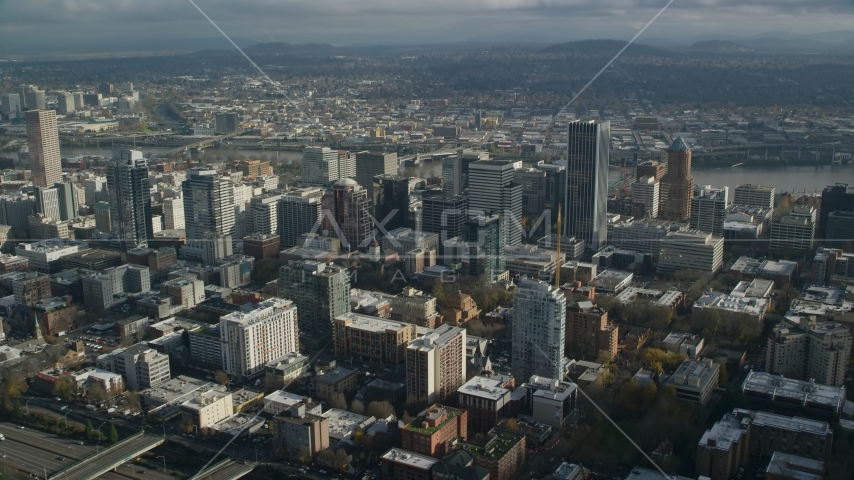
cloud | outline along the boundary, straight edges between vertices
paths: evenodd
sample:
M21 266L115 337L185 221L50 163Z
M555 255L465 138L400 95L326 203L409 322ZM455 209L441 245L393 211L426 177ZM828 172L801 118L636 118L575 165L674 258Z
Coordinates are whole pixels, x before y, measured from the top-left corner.
M400 42L453 41L485 37L570 39L595 37L628 38L667 0L313 0L197 0L198 4L230 35L261 40L344 43L364 42L391 43ZM31 43L109 42L114 36L135 35L143 43L148 38L210 37L217 35L187 0L0 0L0 44L20 49ZM747 34L778 30L813 33L850 28L854 23L854 3L850 0L676 0L668 10L647 32L646 36L691 36L703 33Z

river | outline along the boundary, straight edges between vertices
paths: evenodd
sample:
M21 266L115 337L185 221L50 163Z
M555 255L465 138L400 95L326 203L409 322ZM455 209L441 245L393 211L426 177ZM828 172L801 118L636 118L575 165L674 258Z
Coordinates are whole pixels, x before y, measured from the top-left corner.
M696 184L709 184L715 186L728 186L732 188L740 184L752 183L775 187L777 193L788 192L812 193L821 191L824 187L838 183L854 183L854 164L847 165L797 166L755 168L747 167L704 169L693 169L692 174ZM283 151L278 152L265 150L215 149L206 149L203 154L210 162L225 162L243 158L257 158L269 161L275 165L277 157L282 164L288 164L301 158L301 152ZM436 163L402 169L400 173L409 176L428 176L441 174L441 163ZM64 158L84 154L83 148L62 146L61 154ZM85 154L111 156L111 149L107 147L98 148L91 146L86 148ZM172 148L142 147L138 149L147 154L159 154ZM609 186L620 180L620 171L609 170Z

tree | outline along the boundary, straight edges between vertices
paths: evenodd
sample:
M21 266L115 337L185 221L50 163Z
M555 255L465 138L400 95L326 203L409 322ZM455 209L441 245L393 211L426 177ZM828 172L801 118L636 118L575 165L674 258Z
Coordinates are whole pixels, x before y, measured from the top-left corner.
M13 415L14 409L14 407L12 401L8 398L10 397L4 397L2 403L2 410L4 414L5 415L9 416Z
M15 417L19 417L23 414L20 402L16 399L15 399L13 403L13 416Z
M373 401L367 407L365 415L370 417L372 416L378 418L386 418L390 416L395 414L394 408L390 402L386 401Z
M18 371L9 371L3 375L2 389L6 396L13 398L20 396L27 391L27 386L26 379L22 373Z
M437 303L441 306L445 305L446 299L444 290L440 281L437 281L433 286L431 294L433 297L437 299Z
M91 437L94 430L93 426L90 419L87 419L86 422L84 433L87 438Z
M512 432L516 432L518 428L518 423L517 419L513 418L511 418L506 421L505 425L508 430Z
M343 392L334 392L330 400L330 405L334 408L342 410L347 410L347 404L346 399Z
M125 408L135 411L141 411L142 409L138 393L135 391L127 391L122 394L125 401Z
M320 451L317 455L317 463L324 466L331 467L335 467L335 453L328 448Z
M229 374L222 370L216 370L214 377L215 381L221 385L226 385L229 381Z
M98 403L103 402L109 399L109 395L108 393L101 384L97 382L92 382L87 388L86 393L86 397L90 402L94 402Z
M335 464L338 469L343 472L347 470L349 463L350 456L349 455L344 448L339 448L335 454Z
M311 453L308 447L302 445L298 450L297 454L297 458L298 458L300 462L308 464L311 460Z
M360 401L358 400L354 400L351 405L350 409L352 412L360 415L365 413L365 408L364 404Z
M114 424L111 421L110 426L109 435L109 439L110 443L116 443L118 440L119 436Z
M74 392L75 384L73 380L69 377L60 377L54 384L53 390L53 394L58 397L65 401L71 401L74 397Z

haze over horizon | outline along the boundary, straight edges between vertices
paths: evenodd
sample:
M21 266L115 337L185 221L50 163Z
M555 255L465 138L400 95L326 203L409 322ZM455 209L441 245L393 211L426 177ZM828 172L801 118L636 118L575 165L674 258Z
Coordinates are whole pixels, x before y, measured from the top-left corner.
M289 0L259 0L251 3L220 0L199 0L198 5L231 36L244 45L260 42L321 43L348 45L430 44L460 42L516 43L520 42L555 43L587 39L629 39L667 0L490 0L484 2L439 0L431 3L337 0L321 0L306 4ZM29 54L185 51L232 48L188 2L169 0L134 1L128 0L50 0L23 2L0 0L0 57L21 57ZM759 35L804 35L829 44L854 40L854 2L850 0L677 0L641 37L638 43L688 45L697 40L747 38Z

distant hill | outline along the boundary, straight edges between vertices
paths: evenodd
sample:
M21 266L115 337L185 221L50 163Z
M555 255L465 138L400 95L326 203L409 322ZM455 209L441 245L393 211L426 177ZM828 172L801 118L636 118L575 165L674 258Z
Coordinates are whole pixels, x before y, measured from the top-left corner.
M338 52L340 48L327 44L310 43L306 44L293 44L282 42L275 42L271 43L259 43L243 49L248 54L252 53L257 54L328 54Z
M626 41L614 40L587 40L570 42L552 45L541 50L542 53L561 53L599 55L611 55L615 54L626 45ZM636 43L629 46L623 54L628 55L665 56L673 56L672 52Z
M708 40L706 41L699 41L691 45L691 50L698 51L725 52L748 52L752 50L745 46L735 42L724 40Z

